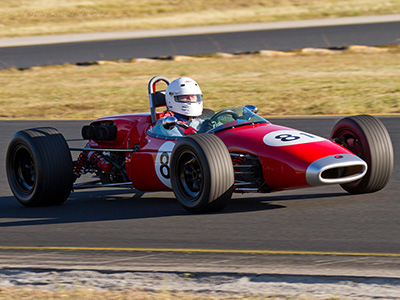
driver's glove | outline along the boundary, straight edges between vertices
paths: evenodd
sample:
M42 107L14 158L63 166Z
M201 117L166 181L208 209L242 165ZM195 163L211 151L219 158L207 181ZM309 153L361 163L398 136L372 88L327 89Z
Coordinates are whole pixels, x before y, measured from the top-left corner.
M207 119L201 124L201 128L198 131L198 133L203 133L208 131L214 128L214 127L212 123L209 119Z

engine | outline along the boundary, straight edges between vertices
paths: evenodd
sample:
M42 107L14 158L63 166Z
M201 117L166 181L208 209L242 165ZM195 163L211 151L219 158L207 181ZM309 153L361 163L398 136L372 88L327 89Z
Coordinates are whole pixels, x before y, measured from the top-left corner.
M91 140L95 140L100 141L98 140L107 141L112 141L116 139L117 135L117 127L113 121L103 121L101 122L97 122L82 127L82 136L84 139Z
M125 182L129 181L125 168L125 157L124 153L118 152L87 151L80 152L78 159L74 163L74 171L75 180L84 174L92 173L99 177L100 181L104 184L117 183Z

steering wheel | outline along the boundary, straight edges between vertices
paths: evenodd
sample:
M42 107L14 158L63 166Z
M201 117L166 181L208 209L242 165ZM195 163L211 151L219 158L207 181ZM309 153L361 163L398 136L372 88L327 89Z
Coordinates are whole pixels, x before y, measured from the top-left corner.
M230 115L235 120L239 119L240 117L237 113L231 110L224 110L217 113L213 116L210 119L211 122L214 122L218 120L221 116L226 115Z

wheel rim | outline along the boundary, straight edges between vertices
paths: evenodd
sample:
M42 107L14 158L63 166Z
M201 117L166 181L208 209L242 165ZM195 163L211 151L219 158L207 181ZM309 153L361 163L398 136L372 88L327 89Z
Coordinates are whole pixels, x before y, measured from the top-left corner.
M183 152L178 164L178 169L179 183L180 189L185 195L187 199L191 202L195 202L201 193L203 186L203 175L200 164L196 156L191 152Z
M16 183L21 191L27 194L30 194L34 188L36 181L36 175L34 162L31 153L27 149L23 148L18 148L15 153L13 164L13 174Z
M341 144L344 147L359 157L365 160L365 152L361 141L359 137L354 133L352 131L346 130L347 131L340 132L338 136Z

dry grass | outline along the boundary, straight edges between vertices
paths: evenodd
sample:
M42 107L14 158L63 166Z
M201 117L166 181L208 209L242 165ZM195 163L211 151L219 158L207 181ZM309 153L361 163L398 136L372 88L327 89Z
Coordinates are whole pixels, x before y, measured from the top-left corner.
M148 292L137 290L111 291L100 291L88 288L69 290L65 290L61 289L56 291L24 288L0 288L0 300L54 300L58 299L71 300L150 300L260 300L264 299L277 300L312 300L313 298L298 296L289 297L285 296L266 296L262 297L258 296L225 296L209 295L202 293L198 294L181 292L177 293L167 291L157 292ZM336 297L328 297L324 300L340 300Z
M47 300L63 299L68 300L99 300L103 299L112 300L165 300L173 299L178 300L224 300L224 298L220 298L203 296L197 296L192 294L186 293L155 292L146 292L138 290L112 291L100 291L88 288L69 290L60 289L55 291L24 288L0 288L0 300L26 300L30 299ZM242 300L246 300L244 297Z
M47 34L146 29L222 24L256 22L260 22L353 16L391 14L400 13L400 2L396 0L326 0L322 1L314 0L200 0L193 1L173 0L137 0L133 1L117 0L60 0L54 1L32 0L2 0L0 4L0 37L6 37Z
M172 79L182 76L189 76L198 81L204 94L205 106L215 110L232 106L250 104L257 105L262 116L334 114L357 114L361 113L378 114L400 113L400 48L387 48L370 52L341 51L330 54L316 53L289 53L270 56L264 56L260 54L235 56L228 58L216 56L177 60L141 60L129 63L109 63L85 67L72 65L45 67L36 67L25 71L11 70L0 71L0 119L93 119L106 115L141 112L148 111L147 82L153 75L162 75Z

